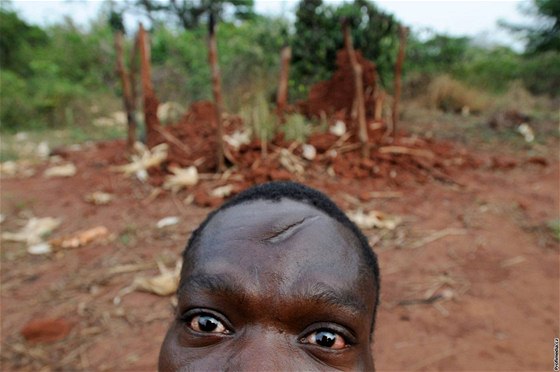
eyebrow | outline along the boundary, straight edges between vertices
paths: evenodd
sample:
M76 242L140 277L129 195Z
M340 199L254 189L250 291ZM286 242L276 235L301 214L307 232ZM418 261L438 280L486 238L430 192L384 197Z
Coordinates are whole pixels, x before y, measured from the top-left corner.
M356 297L356 294L351 291L336 289L325 283L319 282L306 287L289 292L292 298L304 302L312 302L321 305L328 305L333 306L342 311L355 315L366 310L366 306L362 300ZM185 295L190 291L211 292L226 296L241 298L247 298L248 294L241 284L238 278L225 274L208 275L210 274L199 274L187 277L181 284L178 290L178 296Z
M320 304L326 304L334 306L342 310L348 311L355 314L365 311L366 309L365 303L358 298L353 292L345 290L338 290L325 283L319 282L302 290L296 291L296 297L304 300L305 301L311 301Z
M185 280L181 282L178 291L178 295L186 294L187 291L192 290L214 292L229 295L244 293L244 290L237 280L229 275L221 274L216 275L200 274L198 275L191 275Z

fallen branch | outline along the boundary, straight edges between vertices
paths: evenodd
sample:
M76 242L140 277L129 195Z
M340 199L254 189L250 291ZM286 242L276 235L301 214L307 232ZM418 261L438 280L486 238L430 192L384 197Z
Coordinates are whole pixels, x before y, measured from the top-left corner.
M379 152L383 154L389 153L396 154L402 154L423 157L429 158L431 159L435 157L434 153L428 150L419 149L415 149L399 146L386 146L379 148Z
M169 142L174 144L175 145L187 155L190 155L192 152L190 148L186 145L184 144L167 130L163 127L161 126L155 126L153 129L160 134Z

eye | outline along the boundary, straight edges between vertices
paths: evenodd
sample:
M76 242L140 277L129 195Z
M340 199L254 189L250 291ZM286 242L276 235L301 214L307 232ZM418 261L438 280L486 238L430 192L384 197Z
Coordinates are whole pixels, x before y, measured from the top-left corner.
M209 314L199 314L195 315L187 322L189 327L193 330L197 332L203 333L222 334L230 334L231 332L225 327L223 323L214 316Z
M340 334L332 330L326 329L320 329L309 334L300 341L304 343L316 345L322 347L334 350L339 350L349 346L347 342L344 337Z

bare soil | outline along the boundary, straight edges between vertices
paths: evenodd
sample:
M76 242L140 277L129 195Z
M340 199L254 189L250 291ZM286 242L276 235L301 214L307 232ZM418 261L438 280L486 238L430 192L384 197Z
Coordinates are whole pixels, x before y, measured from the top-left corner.
M111 165L125 163L124 142L99 143L76 151L64 150L59 153L76 165L79 173L69 178L44 178L42 172L48 164L38 165L36 175L26 178L2 179L2 231L15 231L28 216L64 218L60 227L52 234L56 238L97 226L106 226L112 234L110 240L41 256L29 256L23 243L2 242L1 263L1 370L156 370L158 350L173 313L172 298L137 292L124 296L118 306L112 300L139 275L157 274L156 258L173 267L192 232L211 209L206 206L223 202L207 197L212 188L233 182L236 191L256 182L288 178L305 182L326 192L345 209L379 210L404 220L395 230L369 230L365 231L379 257L382 276L382 291L374 347L377 370L551 370L553 361L553 339L559 335L559 242L546 224L560 217L558 140L550 141L540 158L527 151L510 151L506 147L481 150L477 143L461 146L455 143L401 136L398 144L434 152L437 157L431 160L399 154L372 154L370 163L353 157L351 150L334 159L321 155L320 138L314 139L320 158L307 166L305 174L295 175L280 167L277 160L259 161L260 145L254 143L241 150L253 155L235 156L242 179L208 180L185 192L153 194L167 165L152 174L152 184L145 184L109 170ZM25 340L21 331L33 321L62 322L71 330L59 340ZM94 205L83 200L86 194L96 191L111 192L116 198L108 205ZM158 230L155 222L167 216L179 216L181 223ZM194 194L195 204L185 203ZM327 170L332 166L335 176Z

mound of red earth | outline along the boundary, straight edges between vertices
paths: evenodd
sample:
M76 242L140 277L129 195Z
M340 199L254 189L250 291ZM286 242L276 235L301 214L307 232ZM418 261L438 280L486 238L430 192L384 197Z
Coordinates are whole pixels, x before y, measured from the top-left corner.
M229 170L223 177L208 177L187 191L194 195L196 204L204 206L214 206L223 202L223 196L213 196L213 190L221 186L231 185L231 195L251 185L276 180L296 180L325 189L338 190L343 183L346 190L363 200L367 200L367 191L392 188L426 182L433 179L453 183L453 173L458 170L479 165L478 161L466 152L449 143L407 136L401 132L393 143L383 143L383 129L370 124L369 129L370 146L369 156L363 157L355 135L349 132L340 137L330 133L313 133L306 142L314 147L316 153L313 159L303 157L303 144L287 141L279 133L264 149L262 143L256 139L236 149L226 144L226 148ZM215 113L211 102L199 102L194 105L178 124L164 127L167 135L159 134L151 141L152 145L166 141L170 146L167 160L158 168L149 170L151 185L162 186L170 166L185 167L195 165L200 173L212 173L216 171ZM225 132L230 134L242 128L242 121L234 116L226 117ZM355 181L360 181L358 187Z
M151 148L158 144L165 142L170 145L168 156L167 165L189 166L195 164L200 172L212 172L217 169L216 146L216 117L213 103L208 101L200 101L193 104L188 111L178 123L164 127L160 126L153 134L150 138L147 145ZM224 130L225 134L230 134L237 130L241 129L243 125L241 118L231 115L224 115Z
M336 64L337 68L330 80L320 82L312 86L307 100L298 104L300 111L308 117L320 117L324 115L331 117L337 113L342 114L343 117L349 118L354 100L355 92L354 74L348 53L344 49L337 52ZM374 63L364 58L360 51L356 51L356 58L362 69L362 75L364 91L364 97L367 117L373 117L374 113L374 95L376 88L376 68Z

